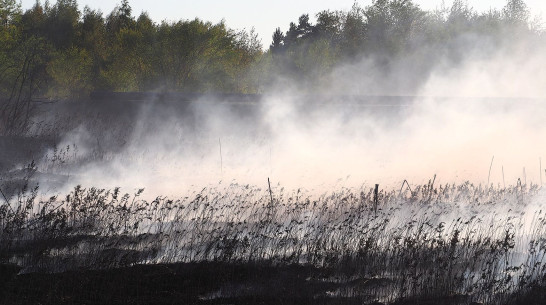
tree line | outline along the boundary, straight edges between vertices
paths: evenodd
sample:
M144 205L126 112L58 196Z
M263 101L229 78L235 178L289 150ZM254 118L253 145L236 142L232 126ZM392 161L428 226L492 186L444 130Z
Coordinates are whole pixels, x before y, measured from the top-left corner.
M477 13L462 0L455 0L450 7L443 7L433 11L425 11L410 0L374 0L371 5L363 7L357 3L348 11L322 11L317 14L314 24L308 14L303 14L283 32L279 27L273 32L271 44L265 50L254 31L238 31L228 28L224 22L214 24L198 19L155 23L145 12L135 17L128 1L124 0L111 12L105 16L101 12L88 7L80 11L76 0L58 0L54 5L37 3L25 12L16 0L0 0L0 97L3 102L3 116L17 117L28 106L25 102L37 97L86 97L93 91L153 91L157 90L191 92L259 93L280 74L307 86L320 86L330 72L340 63L355 61L365 56L374 56L387 67L392 59L402 57L428 46L436 46L455 59L461 51L455 43L462 34L471 34L496 44L501 44L515 37L534 37L542 40L543 33L539 22L532 22L528 8L523 0L508 0L503 9ZM430 65L432 53L422 57L424 67ZM18 104L16 108L5 109L8 104Z

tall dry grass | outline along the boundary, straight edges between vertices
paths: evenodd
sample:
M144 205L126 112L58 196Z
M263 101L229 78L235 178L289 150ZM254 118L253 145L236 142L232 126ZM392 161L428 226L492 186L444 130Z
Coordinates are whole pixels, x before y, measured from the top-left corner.
M77 187L64 197L38 198L36 188L28 189L0 205L0 260L24 266L23 272L43 271L56 272L81 268L101 269L140 264L175 263L210 261L241 264L254 263L273 265L302 264L330 270L338 275L335 280L354 284L328 292L335 297L373 295L384 302L423 297L461 296L467 300L490 304L508 302L545 283L546 260L546 212L541 209L543 194L538 186L517 185L504 188L485 187L469 183L437 186L431 181L427 184L402 188L398 190L380 190L376 196L373 188L343 189L317 196L302 190L286 190L278 186L271 189L237 184L205 188L186 197L174 199L159 197L151 201L141 199L142 189L133 194L123 194L119 188L111 190Z

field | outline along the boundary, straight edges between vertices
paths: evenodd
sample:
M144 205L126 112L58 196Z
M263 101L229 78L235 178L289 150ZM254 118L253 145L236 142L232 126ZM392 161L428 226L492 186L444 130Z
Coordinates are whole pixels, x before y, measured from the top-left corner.
M126 149L123 138L135 129L134 113L109 109L106 115L90 115L91 120L73 116L80 108L66 111L69 121L58 117L54 125L39 119L41 125L23 135L2 137L2 145L12 150L2 169L0 211L0 304L173 304L541 304L546 290L546 210L541 209L546 195L541 185L519 179L514 183L483 184L468 182L440 183L434 174L426 183L415 184L405 180L396 186L382 187L364 183L359 186L339 186L318 191L272 183L255 184L223 181L194 188L180 196L149 194L143 188L132 191L120 187L102 188L91 185L69 186L76 166L107 160ZM95 135L108 124L109 135L82 156L73 151L85 147L60 145L67 142L59 134L59 129L72 130L84 122ZM252 117L255 108L245 108L235 116ZM43 193L43 188L62 187L63 193ZM31 162L16 169L8 167L22 160ZM187 121L196 121L200 117L192 116ZM388 116L399 115L388 109Z
M97 277L108 277L112 274L127 274L128 287L110 292L110 286L98 286L85 294L92 299L106 292L147 304L150 300L140 299L132 285L147 285L129 278L139 274L154 279L151 285L164 285L172 294L164 297L175 300L178 293L198 303L222 302L233 299L243 303L248 298L266 299L268 303L283 297L294 303L303 298L310 302L334 303L344 299L356 303L390 303L450 300L454 304L482 303L486 304L517 303L544 285L546 238L544 212L536 207L542 195L537 186L518 185L503 189L487 189L469 184L436 186L431 184L388 192L381 190L375 198L374 189L342 190L314 198L298 191L288 192L276 189L272 200L269 190L240 185L202 190L190 197L171 200L159 197L152 201L140 200L138 194L122 194L117 190L84 189L78 186L67 197L38 201L31 191L9 205L2 205L1 257L13 274L4 279L8 287L17 287L4 292L7 303L20 301L16 293L31 297L53 294L51 302L64 302L61 297L85 297L71 284L80 281L90 284ZM171 278L182 286L167 284ZM287 293L272 293L279 288Z

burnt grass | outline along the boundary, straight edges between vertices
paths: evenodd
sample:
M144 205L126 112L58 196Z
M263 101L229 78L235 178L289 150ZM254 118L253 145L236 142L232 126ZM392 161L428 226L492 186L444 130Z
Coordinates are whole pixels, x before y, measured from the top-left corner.
M140 192L125 195L119 188L109 190L76 186L70 194L39 199L37 181L47 181L50 185L39 185L45 189L68 183L63 168L105 158L106 151L121 151L138 115L130 100L112 104L99 98L92 104L57 103L49 112L65 114L66 118L37 120L36 131L18 135L0 135L0 187L3 192L0 202L0 304L396 304L474 304L543 304L546 297L546 215L541 206L544 196L541 187L518 182L501 188L470 183L439 185L432 179L425 185L402 184L401 189L376 191L372 188L342 189L319 195L273 186L270 190L248 185L208 186L183 198L143 200ZM60 130L70 131L81 125L101 139L87 156L79 157L77 145L60 147ZM187 104L167 104L167 109L182 113L189 112ZM244 103L235 111L244 117L257 109ZM188 114L185 118L191 128L198 118Z
M140 193L122 196L118 189L109 191L77 187L64 199L53 197L45 201L38 199L33 189L21 195L9 205L3 204L0 237L0 304L458 304L542 304L546 295L544 255L546 251L545 217L542 211L535 212L535 221L525 233L531 236L528 246L520 240L522 236L516 215L529 208L530 198L540 193L537 187L488 190L472 185L435 187L430 183L410 192L380 190L377 201L373 190L358 192L347 190L316 198L296 193L278 191L276 200L271 201L268 191L245 186L232 185L227 189L207 189L187 198L175 200L160 198L150 201L139 199ZM448 223L440 220L451 218L455 202L472 202L472 211ZM511 215L490 217L482 212L500 208L503 203L514 209ZM525 259L517 258L522 249L529 251ZM236 200L223 200L226 193L235 195Z
M339 285L308 280L315 276L325 274L329 271L296 265L274 267L257 264L232 264L208 262L201 263L144 265L106 270L73 271L56 274L37 273L21 275L17 275L20 268L6 265L2 267L2 302L6 304L172 304L326 304L361 304L361 299L336 299L325 296L324 292Z
M40 198L32 180L37 173L32 165L3 175L2 188L10 191L0 204L0 304L454 304L543 304L546 294L546 217L537 201L541 200L542 189L536 185L514 184L503 189L470 184L435 185L433 179L427 184L393 190L342 189L318 196L274 186L272 190L245 185L212 186L178 199L159 197L153 200L142 199L141 192L125 194L118 188L109 190L77 186L68 195ZM532 220L525 228L523 219Z
M14 265L0 265L0 304L7 304L383 304L374 300L372 296L336 297L328 295L328 291L359 286L381 285L380 279L360 279L339 283L327 282L319 279L329 278L339 273L336 270L297 265L281 266L269 266L255 263L237 264L230 264L218 262L143 265L103 270L83 270L58 273L34 273L18 275L22 268ZM441 297L415 297L399 300L391 304L481 304L472 301L466 296L448 295ZM542 304L546 295L546 287L537 287L523 295L518 297L510 304Z

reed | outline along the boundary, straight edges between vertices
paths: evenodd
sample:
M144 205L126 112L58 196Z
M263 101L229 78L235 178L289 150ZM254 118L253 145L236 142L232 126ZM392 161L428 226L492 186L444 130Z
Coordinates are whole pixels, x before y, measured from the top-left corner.
M133 194L122 194L119 188L111 190L77 187L65 197L38 198L36 188L24 190L15 200L5 201L0 207L0 260L5 263L15 263L23 267L23 272L45 271L54 272L84 268L99 269L142 264L203 262L208 261L240 264L291 265L310 265L331 270L347 279L372 279L382 285L364 285L332 291L333 295L355 297L374 295L379 301L389 303L410 298L458 296L472 302L491 304L514 301L535 287L544 285L546 242L546 216L535 202L540 201L540 188L536 185L526 186L518 184L504 188L484 187L467 182L459 185L450 184L435 186L432 180L427 184L410 187L408 181L403 182L409 192L364 187L359 189L344 188L317 196L299 189L291 191L279 187L266 189L233 183L227 186L208 187L183 198L171 199L160 196L151 201L141 199L142 189Z

